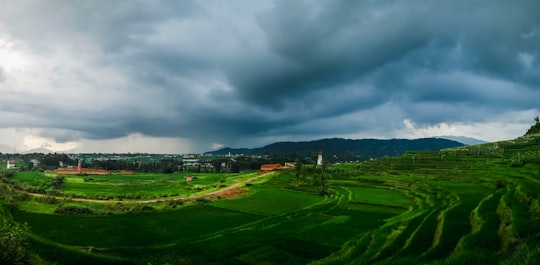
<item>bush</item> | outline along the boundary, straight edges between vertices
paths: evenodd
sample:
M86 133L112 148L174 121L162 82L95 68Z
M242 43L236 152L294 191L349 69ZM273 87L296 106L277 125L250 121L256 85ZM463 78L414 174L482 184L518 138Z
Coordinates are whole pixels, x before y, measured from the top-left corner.
M158 211L154 208L154 207L146 205L137 205L128 212L136 214L141 213L154 213Z
M94 212L90 209L85 207L71 206L60 205L55 209L54 213L58 214L73 215L92 215L93 213Z
M210 199L203 197L199 197L201 198L197 198L196 201L197 202L203 204L205 204L211 202Z
M535 246L523 245L518 247L516 251L506 259L500 262L501 265L528 265L539 264L540 260L540 246Z
M40 197L36 197L34 201L41 202L49 204L55 204L57 203L57 199L53 196L46 195L48 196Z
M175 207L180 206L184 204L184 201L180 200L173 200L169 201L168 205L173 208L177 208Z
M5 219L0 217L0 264L27 264L29 261L29 253L28 249L29 245L26 235L28 228L26 225L21 225L17 223L13 224L9 222Z

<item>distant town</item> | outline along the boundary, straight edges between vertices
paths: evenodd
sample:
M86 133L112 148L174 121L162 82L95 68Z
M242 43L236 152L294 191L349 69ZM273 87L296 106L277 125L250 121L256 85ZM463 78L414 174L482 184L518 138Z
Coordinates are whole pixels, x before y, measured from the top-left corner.
M336 138L303 142L279 142L259 148L252 149L242 148L238 149L226 148L201 154L160 154L136 153L0 153L0 160L7 168L22 171L32 170L43 171L55 171L65 174L76 172L80 174L90 174L88 173L104 174L108 171L134 171L144 173L169 173L181 172L204 173L236 173L247 170L264 170L275 165L285 166L298 162L304 164L323 164L321 150L325 153L324 163L345 163L358 162L380 157L401 155L408 151L434 151L446 148L463 146L463 144L455 141L439 138L403 139L391 139L387 140L367 139L356 140Z
M284 167L299 159L289 156L233 154L220 155L210 154L152 154L140 153L116 154L94 153L71 154L67 153L48 153L12 154L0 153L0 160L7 169L22 171L34 170L41 171L54 171L60 174L106 174L110 171L127 172L164 173L187 172L199 173L210 172L214 173L219 172L237 173L243 170L259 170L267 168L262 166L278 164ZM311 161L311 157L303 157L301 161Z

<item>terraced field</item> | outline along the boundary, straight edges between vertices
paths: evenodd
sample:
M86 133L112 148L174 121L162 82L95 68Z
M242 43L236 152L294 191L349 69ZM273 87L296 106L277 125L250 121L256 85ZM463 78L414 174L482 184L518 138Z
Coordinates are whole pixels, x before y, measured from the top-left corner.
M411 152L399 157L388 157L362 163L328 166L325 170L303 167L298 178L293 171L285 171L247 183L239 189L249 191L230 199L207 199L170 206L175 201L127 206L116 200L99 206L69 201L50 204L31 198L20 203L20 207L11 211L13 221L29 223L32 249L42 258L59 264L538 264L540 256L540 165L534 156L540 145L535 137L511 141L433 152ZM133 194L155 193L152 186L163 191L161 183L173 180L156 178L143 189L140 176L133 176ZM69 215L52 213L61 205L87 207L93 211L88 215ZM82 182L76 187L67 185L67 190L94 193L94 188ZM229 184L234 180L228 176L216 176L206 185ZM41 183L35 176L22 174L19 178L20 183ZM118 211L123 207L135 207L125 211ZM322 187L326 188L324 195L320 193Z

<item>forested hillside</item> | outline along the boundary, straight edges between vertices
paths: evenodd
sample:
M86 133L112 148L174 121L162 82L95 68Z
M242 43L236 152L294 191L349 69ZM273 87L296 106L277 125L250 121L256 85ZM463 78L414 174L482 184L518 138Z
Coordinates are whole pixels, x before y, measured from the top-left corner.
M404 139L391 139L387 140L373 139L361 139L357 140L336 138L312 141L292 142L278 142L263 147L250 149L246 148L225 148L208 153L213 155L240 154L277 155L275 154L285 155L312 156L322 150L327 161L348 161L365 160L379 157L400 155L408 151L437 151L441 149L462 146L464 144L454 141L440 138Z

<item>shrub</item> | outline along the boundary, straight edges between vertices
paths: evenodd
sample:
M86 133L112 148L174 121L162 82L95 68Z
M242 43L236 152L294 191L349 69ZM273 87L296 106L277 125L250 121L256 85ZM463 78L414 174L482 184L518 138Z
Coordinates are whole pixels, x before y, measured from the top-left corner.
M72 206L60 205L55 209L54 213L58 214L71 215L92 215L93 213L94 212L90 209L85 207Z
M137 205L131 209L130 210L129 212L134 214L143 213L154 213L158 211L154 208L154 207L146 205Z
M175 207L180 206L184 204L184 201L180 200L173 200L169 201L168 205L173 208L177 208Z
M55 204L57 203L57 199L55 197L47 195L48 196L41 197L37 197L34 199L38 202L41 202L49 204Z
M0 217L0 264L27 264L29 257L29 253L28 249L29 245L26 235L28 228L26 225L21 225L18 223L13 224L9 222L5 219Z
M518 247L516 251L506 259L500 262L501 265L528 265L539 264L540 260L540 246L535 246L523 245Z
M203 197L199 197L201 198L197 198L196 201L197 202L203 204L205 204L211 202L210 199Z

